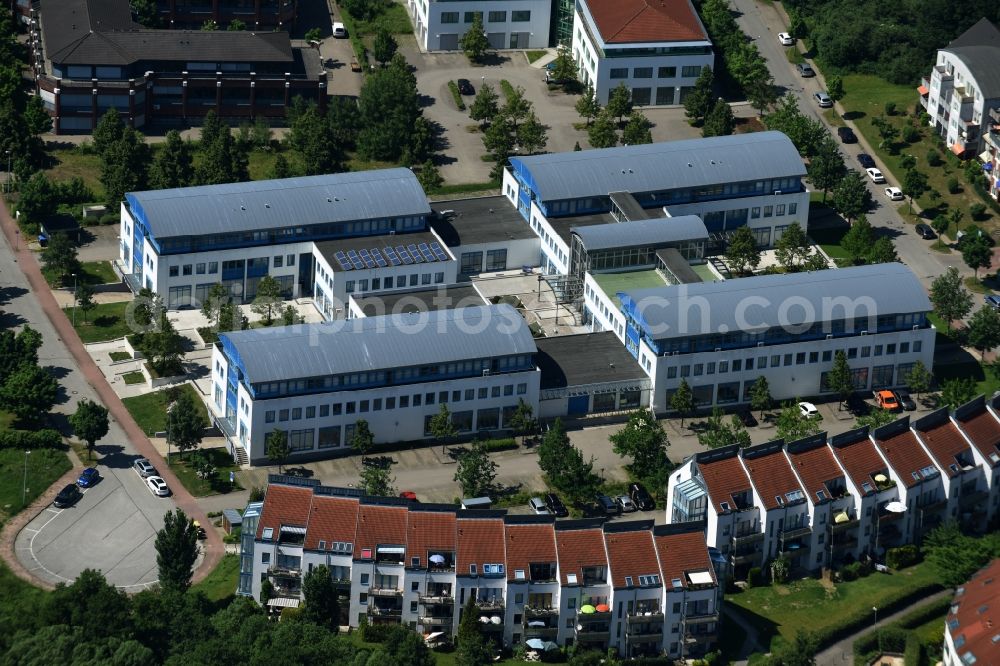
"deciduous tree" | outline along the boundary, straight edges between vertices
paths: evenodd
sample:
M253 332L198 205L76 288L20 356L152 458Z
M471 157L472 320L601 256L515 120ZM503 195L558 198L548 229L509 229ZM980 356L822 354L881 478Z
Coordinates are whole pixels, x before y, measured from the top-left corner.
M832 75L827 81L827 95L835 104L845 97L845 91L843 81L840 75Z
M852 371L848 364L846 355L843 350L838 350L834 356L834 361L827 378L827 388L837 394L841 398L837 409L842 409L844 402L854 390L854 385Z
M916 395L918 400L920 399L920 394L929 391L933 381L933 375L924 364L921 360L916 360L907 377L907 384L910 390Z
M26 363L12 372L6 378L0 392L0 401L6 410L13 413L23 422L35 423L41 420L55 404L58 390L58 384L50 368Z
M383 66L391 60L395 54L398 48L398 44L386 28L382 26L377 31L372 44L372 54L376 60Z
M464 497L480 497L488 495L493 488L496 480L497 464L490 458L485 446L476 440L467 451L460 454L454 479L461 486Z
M417 178L424 190L429 193L438 190L444 182L439 170L432 160L428 159L421 166L417 174Z
M265 325L270 326L273 321L275 316L280 312L282 301L281 285L276 279L269 275L266 275L258 282L256 294L251 306L252 311L262 317Z
M912 204L914 198L918 198L929 189L929 185L927 175L922 172L912 168L906 171L903 184L903 192L908 198L908 210L912 214Z
M61 281L65 281L67 277L80 271L80 264L77 258L77 249L75 244L62 232L51 235L46 246L42 251L41 256L47 271Z
M459 46L470 61L475 62L479 62L483 59L490 47L488 39L484 28L482 14L480 11L473 14L473 21L465 33L459 40Z
M381 465L362 465L360 477L360 484L366 494L374 496L390 496L395 494L394 484L395 480L392 476L390 467Z
M764 416L764 411L771 408L773 401L769 388L768 380L765 376L761 375L755 381L751 388L750 395L750 403L751 409L758 410L761 415L762 420Z
M809 241L801 227L797 222L792 222L784 231L776 245L776 256L781 265L787 270L793 272L797 271L802 263L808 258L812 250Z
M986 237L976 233L967 233L959 243L959 248L962 254L963 260L968 267L974 270L975 277L978 281L978 270L981 268L990 268L992 259L992 250Z
M180 133L176 130L171 130L166 134L165 141L156 157L150 170L149 184L154 189L165 189L183 187L192 184L193 174L193 162L190 147L181 137Z
M713 91L713 84L714 76L711 67L704 67L696 81L694 88L690 91L684 101L685 114L688 119L696 124L703 122L715 104L716 98Z
M522 438L522 446L527 433L532 431L537 427L537 423L533 415L533 408L523 398L519 398L517 407L506 423Z
M101 155L101 182L105 190L105 201L110 208L117 209L126 192L147 189L148 179L148 170L151 158L151 152L142 134L131 128L125 128L120 139L113 141Z
M689 385L685 379L682 379L676 391L672 394L669 402L670 408L678 413L681 418L681 427L683 427L685 417L691 414L694 410L696 406L693 393Z
M726 261L731 269L738 274L745 274L756 269L762 259L752 231L746 226L741 226L729 237L725 255Z
M623 118L631 113L633 106L631 95L631 90L622 82L610 92L606 110L609 116L617 119L618 126L620 125Z
M629 115L628 119L622 132L622 143L625 145L638 145L649 144L653 142L651 134L652 123L648 119L640 110L633 110Z
M823 201L825 202L828 191L838 185L844 177L846 170L838 145L830 134L826 133L819 146L817 153L811 158L808 171L810 179L816 187L823 191Z
M311 569L305 576L302 583L304 602L300 618L324 628L335 633L338 631L340 614L337 588L334 584L331 569L325 565L319 565Z
M891 263L899 261L893 242L888 236L880 236L872 246L868 256L869 263L873 264L886 263Z
M632 412L625 426L610 436L613 450L618 456L626 456L632 459L630 467L637 476L647 476L669 467L669 461L666 452L669 442L662 426L651 412L643 409Z
M819 432L819 425L815 419L804 416L795 401L789 401L784 404L778 415L776 426L777 437L788 441L794 441Z
M614 120L605 108L597 116L595 120L589 127L587 131L589 144L594 148L605 148L612 147L618 144L618 136L616 130Z
M930 297L935 313L947 322L950 331L953 321L963 319L972 309L972 298L968 291L964 288L960 274L956 268L950 267L946 272L932 281L930 292Z
M195 448L201 443L203 430L205 426L204 419L205 408L203 404L198 404L190 391L181 391L173 402L168 408L166 418L166 439L168 444L176 446L183 457L184 452Z
M173 512L169 511L164 515L164 527L158 531L155 541L160 586L164 588L184 592L190 585L193 566L197 557L197 528L180 507Z
M16 209L20 212L21 217L31 222L41 223L49 216L55 213L59 204L59 192L57 187L46 175L43 171L36 171L25 181L19 184L19 195ZM3 165L4 170L7 165Z
M704 137L721 136L731 135L735 127L735 119L731 107L720 97L714 104L704 120L702 131Z
M86 443L89 454L92 459L96 442L107 434L109 429L108 412L107 408L88 399L80 399L74 413L70 416L69 420L75 435Z
M219 320L223 305L231 301L231 299L228 289L220 283L215 283L209 289L204 302L201 303L201 312L209 321L211 325L218 329L220 325Z
M517 128L517 142L521 153L526 154L534 154L543 151L547 143L547 127L540 123L534 111L531 111L524 120Z
M265 451L267 456L271 463L277 465L281 474L283 464L291 453L287 431L280 429L274 429L269 432L265 439Z
M599 114L602 108L598 101L592 84L588 83L586 87L575 105L575 109L580 116L585 119L588 128L591 124L592 120Z
M85 323L88 319L88 313L96 307L96 303L94 300L95 292L92 286L87 283L82 283L77 286L75 297L76 305L83 313Z
M990 351L1000 345L1000 313L993 307L987 304L980 307L970 319L968 327L968 342L981 353L981 359L985 360L985 352Z
M861 215L841 239L840 245L848 255L852 264L860 264L869 254L874 244L875 238L874 230L865 215Z
M490 123L499 111L499 97L494 90L489 84L484 82L480 87L469 109L470 117L483 125Z
M945 379L941 384L941 402L953 410L969 401L976 395L976 382L970 377Z
M348 444L356 451L363 456L367 455L372 449L374 445L374 436L366 419L359 419L355 424L354 432L350 442Z

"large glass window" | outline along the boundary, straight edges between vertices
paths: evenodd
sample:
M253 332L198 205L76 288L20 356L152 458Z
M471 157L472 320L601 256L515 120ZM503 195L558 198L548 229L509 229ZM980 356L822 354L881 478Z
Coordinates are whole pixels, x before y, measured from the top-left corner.
M465 275L479 274L482 270L483 258L483 253L481 252L466 252L461 254L460 265L460 272Z
M658 67L658 78L675 78L677 74L677 67Z
M335 448L340 446L341 427L337 426L324 427L319 428L318 443L317 448L322 449Z
M512 22L529 22L531 19L531 10L515 10L511 12Z
M872 388L874 389L882 387L891 386L893 383L894 367L891 365L884 365L880 366L875 366L872 370Z
M289 443L291 451L296 452L294 451L312 450L314 441L314 429L309 429L291 430L289 434Z
M717 397L717 404L725 404L734 403L739 400L740 382L728 382L718 384Z
M633 69L633 78L652 78L653 74L653 67L637 67Z
M488 250L486 254L486 272L505 271L507 267L507 249L497 249L495 250Z
M674 88L667 86L665 87L658 87L656 90L656 105L664 106L665 105L672 105L674 102Z
M692 66L683 66L681 74L682 77L687 78L698 77L701 73L701 69L702 69L700 65L696 65Z
M470 11L464 13L464 23L470 24L474 22L476 16L478 16L481 21L483 18L483 12Z
M628 78L628 67L624 68L614 68L610 69L610 79L624 79Z
M481 409L477 411L477 429L481 431L484 430L494 430L499 428L500 412L500 408L492 408L488 409Z
M632 88L632 100L634 105L639 106L647 106L650 104L651 96L651 88L647 87Z
M447 24L458 23L459 19L459 12L441 12L441 24Z
M507 11L490 11L488 14L488 21L495 23L502 22L506 22L507 18Z

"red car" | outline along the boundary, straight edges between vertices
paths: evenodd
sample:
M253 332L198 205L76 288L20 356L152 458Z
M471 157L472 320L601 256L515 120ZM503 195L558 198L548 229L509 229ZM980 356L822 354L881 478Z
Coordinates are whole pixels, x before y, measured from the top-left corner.
M406 500L414 502L418 502L418 499L416 495L413 491L403 491L399 493L399 497Z

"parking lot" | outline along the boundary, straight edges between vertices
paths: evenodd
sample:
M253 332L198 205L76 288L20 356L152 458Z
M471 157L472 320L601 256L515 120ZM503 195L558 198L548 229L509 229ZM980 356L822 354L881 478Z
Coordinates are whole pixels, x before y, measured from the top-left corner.
M157 582L158 576L154 544L156 532L162 528L164 513L174 507L170 500L153 496L142 479L130 467L135 457L120 452L106 454L99 468L102 478L95 486L83 490L83 496L74 504L62 510L49 505L17 535L15 550L20 562L37 577L55 584L72 582L79 573L88 568L101 570L109 583L127 591L134 592Z

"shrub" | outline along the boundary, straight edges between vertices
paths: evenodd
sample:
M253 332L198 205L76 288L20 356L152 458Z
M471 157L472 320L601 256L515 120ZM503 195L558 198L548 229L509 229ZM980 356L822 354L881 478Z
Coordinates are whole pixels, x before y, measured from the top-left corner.
M460 92L457 83L453 80L448 81L448 87L453 97L456 107L460 110L465 110L466 106Z
M903 140L908 143L915 143L919 141L921 137L920 131L915 127L911 125L905 125L902 129L901 135Z
M905 666L921 666L923 650L919 638L914 632L906 637L904 645L903 656Z
M749 570L747 578L748 587L758 587L766 584L767 582L760 567L754 567Z
M265 488L260 486L253 486L250 492L249 501L252 502L258 502L264 500L265 492Z
M896 103L889 101L884 104L884 112L886 116L893 116L896 111Z
M943 162L942 158L939 152L933 148L928 151L927 156L927 162L929 166L935 167L940 166Z
M56 430L46 429L34 431L8 429L0 431L0 449L17 449L26 450L46 448L55 448L63 444L61 435Z
M889 567L893 569L901 569L917 563L920 559L919 551L916 545L910 544L895 548L889 548L886 554L886 562Z
M517 441L513 438L503 438L499 439L489 440L481 442L487 452L497 452L518 449Z
M106 213L99 218L99 225L116 225L120 223L120 213Z
M947 188L950 194L957 194L960 190L960 185L958 179L954 177L949 177L947 184Z
M975 203L970 205L969 209L971 218L977 220L981 218L985 213L986 211L986 205L982 203Z
M889 626L866 633L856 640L853 647L854 655L859 656L865 656L878 652L902 652L907 641L908 631L899 627Z

